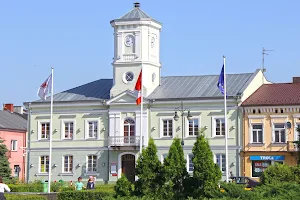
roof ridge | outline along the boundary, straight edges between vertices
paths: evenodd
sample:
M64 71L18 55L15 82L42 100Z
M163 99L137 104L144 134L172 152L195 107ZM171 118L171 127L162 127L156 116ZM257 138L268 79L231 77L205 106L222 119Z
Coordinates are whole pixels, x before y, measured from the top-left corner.
M192 77L207 76L219 76L219 74L209 74L211 75L207 74L203 74L205 75L180 75L166 76L162 76L162 78L173 77ZM254 74L254 72L250 72L246 73L235 73L231 74L231 73L225 75L239 75L250 74Z

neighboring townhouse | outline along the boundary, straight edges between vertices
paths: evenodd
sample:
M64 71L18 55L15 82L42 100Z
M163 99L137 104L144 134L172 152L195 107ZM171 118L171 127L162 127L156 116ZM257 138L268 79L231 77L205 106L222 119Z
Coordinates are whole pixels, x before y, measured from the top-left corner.
M121 18L110 21L114 31L114 43L113 78L97 80L65 91L54 95L53 122L52 138L53 138L52 166L49 166L50 105L50 97L45 101L40 100L24 103L30 110L28 158L28 163L30 167L28 171L30 180L41 179L47 179L49 168L52 168L52 180L60 180L71 181L82 175L85 181L91 175L96 177L97 182L115 182L124 173L130 181L135 179L135 164L140 150L141 120L143 125L143 134L142 143L145 148L150 137L154 139L158 149L158 156L161 162L166 155L174 137L180 137L183 141L183 146L187 162L187 170L192 174L193 166L191 159L192 149L199 129L204 128L216 161L219 165L225 179L226 173L240 174L240 159L242 123L242 113L239 108L240 103L245 99L266 81L262 72L258 70L252 73L231 74L227 75L228 109L228 126L229 171L225 173L224 102L223 97L217 86L219 75L181 76L161 77L160 50L160 33L162 25L141 10L139 3L135 3L133 9ZM134 94L134 87L142 66L143 68L144 108L141 115L140 106L136 106L136 94ZM181 106L185 110L181 116ZM221 60L219 66L215 66L221 70Z
M242 171L245 176L252 177L258 179L266 168L270 165L277 163L283 163L289 165L296 165L297 161L296 147L293 142L299 139L298 136L297 127L300 127L300 78L294 77L292 83L285 83L267 84L263 85L242 103L244 114L244 132L243 151L241 152L242 166Z
M0 112L0 139L4 140L4 144L6 145L8 150L7 154L9 163L10 163L10 167L12 171L12 177L16 177L21 181L25 181L25 177L26 167L25 163L26 161L26 144L27 122L27 115L23 113L23 110L21 106L13 106L13 104L4 104L3 108Z

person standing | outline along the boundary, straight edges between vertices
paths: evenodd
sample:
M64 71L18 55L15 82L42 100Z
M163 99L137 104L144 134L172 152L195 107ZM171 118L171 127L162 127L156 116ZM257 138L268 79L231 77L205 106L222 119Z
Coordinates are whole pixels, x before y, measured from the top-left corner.
M75 183L75 190L78 191L83 190L81 189L86 188L82 182L82 177L79 177L78 180L79 181Z
M88 182L87 183L87 187L86 188L91 190L92 189L96 188L95 187L94 181L93 178L89 178Z
M10 192L10 188L5 184L4 185L3 180L1 176L0 177L0 200L6 200L5 196L4 195L4 191Z

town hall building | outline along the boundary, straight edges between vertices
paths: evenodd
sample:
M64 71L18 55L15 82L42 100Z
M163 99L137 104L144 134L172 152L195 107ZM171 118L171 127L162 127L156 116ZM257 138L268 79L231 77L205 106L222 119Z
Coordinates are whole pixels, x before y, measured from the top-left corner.
M160 48L161 40L160 35L162 24L144 12L139 3L134 3L133 9L123 16L110 22L114 32L114 45L113 72L112 79L101 79L58 93L54 95L53 120L53 132L50 134L50 97L45 101L40 100L31 102L25 102L25 106L30 109L28 133L27 159L28 163L27 180L47 180L49 168L51 168L52 180L75 181L80 175L85 181L90 176L95 176L97 181L105 183L114 182L124 173L130 181L135 179L135 163L139 154L141 139L143 147L147 147L148 139L152 136L157 146L159 158L162 162L167 153L174 137L181 138L187 164L188 173L193 173L192 150L199 129L205 129L205 134L209 141L216 162L220 167L224 179L227 172L240 176L240 152L242 148L243 113L240 104L264 83L268 83L260 69L249 73L227 74L228 138L228 155L229 170L225 171L225 154L224 103L223 96L217 87L218 75L171 76L161 77L161 68L171 66L162 66L160 61ZM144 101L142 113L140 107L136 105L136 96L134 88L142 67L143 69L143 87ZM49 166L49 137L52 133L52 166ZM143 129L141 134L141 120Z

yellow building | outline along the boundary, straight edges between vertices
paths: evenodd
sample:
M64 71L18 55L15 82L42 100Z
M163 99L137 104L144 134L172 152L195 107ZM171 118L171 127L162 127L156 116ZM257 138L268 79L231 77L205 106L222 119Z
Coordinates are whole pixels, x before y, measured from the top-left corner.
M241 152L241 171L244 175L258 180L263 171L270 165L277 163L283 163L289 165L296 165L297 161L297 149L293 142L299 139L298 136L297 127L300 127L300 78L295 77L292 83L267 84L263 85L243 102L242 105L244 115L243 120L243 149Z

